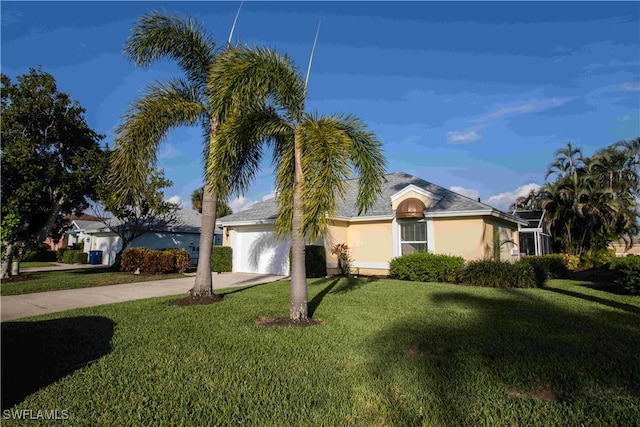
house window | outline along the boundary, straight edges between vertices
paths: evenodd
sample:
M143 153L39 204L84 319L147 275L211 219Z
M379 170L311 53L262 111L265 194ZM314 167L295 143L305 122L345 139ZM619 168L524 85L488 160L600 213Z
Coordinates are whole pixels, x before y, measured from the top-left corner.
M400 236L401 255L411 254L417 252L427 252L427 224L423 221L404 221L399 223L401 233Z

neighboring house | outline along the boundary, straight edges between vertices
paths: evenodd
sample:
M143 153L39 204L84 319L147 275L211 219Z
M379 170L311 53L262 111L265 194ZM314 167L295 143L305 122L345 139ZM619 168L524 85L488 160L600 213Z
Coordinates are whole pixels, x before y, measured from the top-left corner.
M73 221L101 222L100 218L87 214L78 215L70 215L66 218L70 221L70 225L67 231L58 241L54 241L51 237L47 237L44 242L46 244L52 249L50 250L55 250L68 247L76 243L83 243L86 236L81 236L73 234L69 234L68 231L73 229Z
M382 192L372 208L358 217L355 207L357 192L357 180L347 180L347 192L345 201L339 205L337 215L330 221L329 234L323 242L314 242L325 245L328 274L337 273L337 259L331 252L331 246L340 243L348 244L353 261L353 265L361 275L387 275L390 260L404 254L420 251L461 256L467 260L492 259L498 254L502 260L511 260L519 258L518 241L518 226L528 223L515 216L405 173L386 174ZM223 245L233 247L233 271L289 275L289 242L277 241L273 227L278 209L274 198L256 204L244 211L221 218L219 222L223 229Z
M519 225L520 254L529 256L534 255L545 255L553 253L551 236L547 231L544 222L546 210L520 210L513 213L526 221L528 225Z
M163 249L176 248L188 251L191 257L191 263L196 264L198 260L201 223L201 214L193 210L187 209L179 209L176 223L164 229L154 232L148 232L136 238L129 244L128 248L137 247L145 247L151 249ZM102 222L75 220L72 224L72 228L67 232L70 236L69 241L73 239L84 242L83 252L102 251L102 264L111 265L115 262L115 256L122 247L121 238ZM217 227L214 241L222 242L222 230ZM126 227L126 223L122 225L114 218L112 225L116 227Z
M616 256L640 255L640 236L633 236L632 239L632 246L629 248L627 248L625 241L621 239L620 241L614 242L610 244L610 248L614 250Z

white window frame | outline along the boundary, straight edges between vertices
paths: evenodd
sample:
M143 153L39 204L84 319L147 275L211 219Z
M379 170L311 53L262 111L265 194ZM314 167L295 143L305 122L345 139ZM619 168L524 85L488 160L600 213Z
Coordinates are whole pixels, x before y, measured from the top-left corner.
M428 218L417 220L397 220L395 217L392 222L393 255L394 258L402 255L401 246L403 242L401 240L401 235L400 222L407 221L421 221L426 222L427 226L427 252L431 253L435 253L436 248L435 244L436 240L434 232L434 226L432 218Z

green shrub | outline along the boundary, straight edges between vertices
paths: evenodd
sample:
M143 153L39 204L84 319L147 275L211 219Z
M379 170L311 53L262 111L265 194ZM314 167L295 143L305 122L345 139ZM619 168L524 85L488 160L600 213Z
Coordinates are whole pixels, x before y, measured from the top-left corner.
M88 254L80 250L68 250L64 252L62 260L63 263L72 264L86 264L87 262Z
M550 255L534 256L528 256L522 257L522 261L528 262L536 269L540 269L544 270L546 277L551 279L564 278L568 275L568 269L562 254L548 254Z
M544 270L540 268L536 269L531 263L522 260L514 263L504 261L480 260L471 262L461 271L460 280L463 284L474 286L506 288L532 288L544 286L545 276Z
M464 267L464 258L457 256L443 255L439 255L422 252L405 255L395 258L391 261L389 273L392 278L404 280L427 282L444 282L455 283L460 270Z
M324 246L314 245L307 245L305 248L305 269L307 278L323 278L327 276L326 263L326 251ZM289 250L289 260L291 260L291 247Z
M121 270L131 272L135 272L139 268L141 269L142 264L146 254L151 251L149 249L141 247L133 247L135 248L130 248L123 251L121 261Z
M69 248L65 247L64 247L56 250L56 261L61 262L62 262L64 255L65 252L69 250Z
M351 267L353 260L350 253L349 248L345 243L335 244L331 249L331 253L337 257L338 274L342 276L349 276L351 271Z
M211 266L212 272L222 273L223 272L232 272L232 248L227 246L213 246L212 250L211 261Z
M49 245L42 243L37 245L34 249L27 253L22 255L21 260L27 262L56 262L56 253L50 249Z
M584 253L580 257L580 267L585 268L592 268L605 265L610 263L616 258L614 249L604 248L590 250Z
M628 255L629 256L616 258L612 263L610 268L615 271L615 276L614 283L615 283L628 292L633 295L640 295L640 256Z

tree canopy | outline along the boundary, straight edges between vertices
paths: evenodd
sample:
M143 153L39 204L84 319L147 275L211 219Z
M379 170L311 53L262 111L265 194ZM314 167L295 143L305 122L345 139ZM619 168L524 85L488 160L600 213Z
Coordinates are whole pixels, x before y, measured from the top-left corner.
M1 74L1 137L2 141L1 166L2 237L8 251L12 251L14 244L19 243L28 246L41 242L48 236L57 237L65 224L65 216L86 209L89 205L88 200L96 195L95 189L98 178L104 171L104 150L99 146L103 136L90 129L84 118L85 110L67 94L58 91L54 77L40 69L31 68L28 74L18 76L15 83L6 75Z

